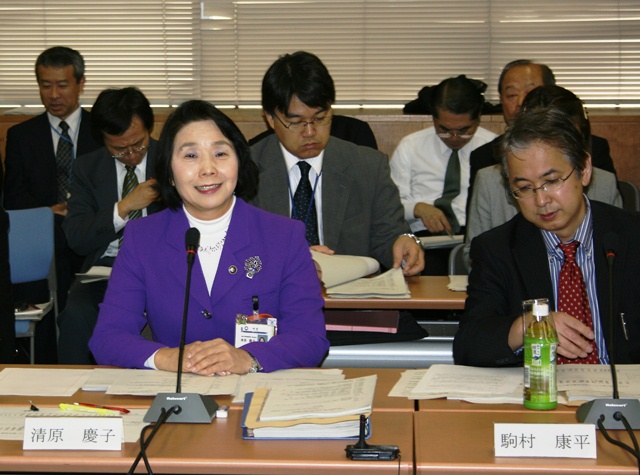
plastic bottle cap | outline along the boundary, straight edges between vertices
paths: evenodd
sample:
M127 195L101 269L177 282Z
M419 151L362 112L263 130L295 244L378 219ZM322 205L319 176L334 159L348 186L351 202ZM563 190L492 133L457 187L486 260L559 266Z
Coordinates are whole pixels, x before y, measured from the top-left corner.
M548 316L549 314L549 308L547 303L534 303L532 311L534 315L539 316Z

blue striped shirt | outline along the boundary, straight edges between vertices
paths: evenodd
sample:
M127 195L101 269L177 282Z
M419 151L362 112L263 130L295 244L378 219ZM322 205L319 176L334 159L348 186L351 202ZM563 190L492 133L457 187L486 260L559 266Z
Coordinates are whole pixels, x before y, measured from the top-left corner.
M592 317L596 344L600 363L607 365L609 361L603 332L597 295L593 238L593 227L592 216L589 199L584 195L587 206L587 211L585 217L576 232L572 241L580 242L576 254L576 261L582 272L586 286ZM559 245L561 240L553 233L545 230L541 230L546 247L552 284L557 312L558 300L558 285L559 275L564 259L564 254Z

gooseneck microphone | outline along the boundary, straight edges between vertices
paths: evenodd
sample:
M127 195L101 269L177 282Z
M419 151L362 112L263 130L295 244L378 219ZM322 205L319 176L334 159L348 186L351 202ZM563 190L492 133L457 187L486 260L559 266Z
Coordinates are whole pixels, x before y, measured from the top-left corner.
M182 371L188 316L188 308L190 292L192 270L200 240L200 231L195 228L191 228L186 231L185 239L187 262L187 271L179 350L176 389L176 393L159 393L144 418L144 422L156 422L170 407L177 406L174 413L168 417L167 422L178 423L210 423L215 416L218 405L212 398L193 393L181 393L181 386Z
M577 411L578 422L594 423L602 431L609 429L626 429L623 419L635 430L640 429L640 401L636 399L619 399L617 373L615 365L614 306L614 281L613 276L614 264L619 248L619 236L613 232L607 232L603 238L603 248L607 262L608 272L609 315L608 336L606 343L609 359L613 390L613 399L598 399L582 404Z
M200 240L200 231L196 228L189 228L185 235L185 241L187 257L187 273L185 289L185 293L181 333L181 337L179 347L179 356L177 374L176 393L181 393L181 388L182 368L186 335L187 323L187 319L192 270Z

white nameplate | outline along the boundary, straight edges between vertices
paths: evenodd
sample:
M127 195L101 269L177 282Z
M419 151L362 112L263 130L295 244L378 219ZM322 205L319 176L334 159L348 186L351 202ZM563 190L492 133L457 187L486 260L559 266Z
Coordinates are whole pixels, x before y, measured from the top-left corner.
M84 416L80 417L75 416L29 416L25 417L23 445L24 450L35 449L52 450L120 450L123 439L123 421L121 416L106 417L102 416Z
M496 457L549 457L572 458L597 458L595 424L532 424L494 423L494 444Z

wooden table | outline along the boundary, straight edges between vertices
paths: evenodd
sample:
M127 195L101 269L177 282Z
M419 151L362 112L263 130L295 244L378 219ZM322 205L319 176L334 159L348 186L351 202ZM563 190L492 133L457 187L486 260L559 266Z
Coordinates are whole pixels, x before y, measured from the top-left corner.
M563 474L638 474L638 469L635 459L626 451L607 442L599 431L596 431L597 441L597 459L537 458L494 457L493 422L512 423L576 423L575 414L570 412L544 411L514 412L444 411L420 411L415 413L415 430L416 474L479 474L485 475L500 474L542 474L546 475ZM611 436L628 444L632 443L624 431L610 431ZM640 438L640 432L636 431L636 436Z
M449 277L445 276L418 276L406 278L411 294L411 299L365 298L329 298L323 290L323 294L326 309L420 309L443 310L462 310L467 296L466 292L456 292L448 290Z

